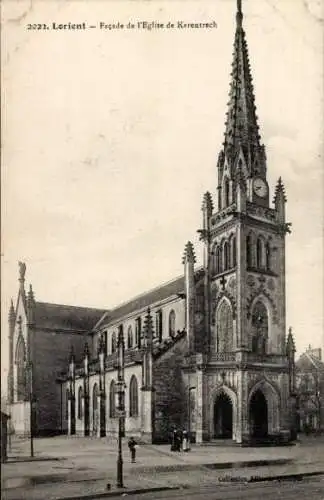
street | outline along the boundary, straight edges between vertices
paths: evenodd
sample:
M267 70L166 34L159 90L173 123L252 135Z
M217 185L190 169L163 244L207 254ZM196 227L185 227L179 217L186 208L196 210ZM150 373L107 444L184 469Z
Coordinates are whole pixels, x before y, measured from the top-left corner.
M285 500L291 499L302 500L310 496L312 500L324 500L324 475L301 480L303 481L294 481L250 483L237 483L215 484L198 488L194 488L170 491L132 495L133 500L184 499L191 499L196 500L211 499L216 500L220 499L231 500L241 500L245 499L252 500L269 499L273 498Z

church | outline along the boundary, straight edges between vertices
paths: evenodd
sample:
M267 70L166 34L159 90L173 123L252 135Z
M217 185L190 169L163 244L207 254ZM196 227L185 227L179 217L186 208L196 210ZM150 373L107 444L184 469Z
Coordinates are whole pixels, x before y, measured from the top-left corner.
M174 428L188 431L192 440L199 443L221 438L242 444L266 440L286 443L294 435L295 349L291 330L286 335L285 258L285 236L291 231L285 215L286 195L281 177L276 184L271 205L265 148L260 138L241 1L238 0L231 80L224 141L217 161L217 185L203 195L201 227L197 228L204 248L202 266L196 266L195 250L190 240L184 246L182 275L113 309L103 310L38 302L31 287L25 291L26 264L19 262L19 290L16 305L12 303L9 315L9 363L8 392L11 420L16 433L47 435L61 433L98 437L118 435L119 418L123 419L123 433L146 442L167 442ZM116 396L120 387L121 361L124 396L124 409L122 418Z

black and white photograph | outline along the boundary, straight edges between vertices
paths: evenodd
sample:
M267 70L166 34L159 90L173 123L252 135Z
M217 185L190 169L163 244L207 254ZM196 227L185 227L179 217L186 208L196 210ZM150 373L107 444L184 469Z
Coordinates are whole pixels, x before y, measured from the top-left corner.
M254 500L267 498L323 500L324 496L324 321L323 273L324 37L324 0L3 0L1 11L1 224L1 491L3 500L93 500L98 498Z

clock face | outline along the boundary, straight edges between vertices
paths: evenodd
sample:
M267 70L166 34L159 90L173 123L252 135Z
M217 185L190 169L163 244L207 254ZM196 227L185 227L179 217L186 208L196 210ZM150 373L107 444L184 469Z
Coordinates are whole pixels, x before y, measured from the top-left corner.
M253 189L255 194L260 197L263 198L267 195L267 186L266 182L263 179L259 178L255 178L253 184Z

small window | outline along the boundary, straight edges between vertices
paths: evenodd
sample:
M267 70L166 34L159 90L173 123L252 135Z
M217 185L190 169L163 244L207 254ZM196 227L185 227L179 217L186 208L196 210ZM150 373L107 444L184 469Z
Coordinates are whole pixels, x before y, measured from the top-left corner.
M136 320L135 338L135 342L138 347L140 348L141 346L141 317L138 317Z

